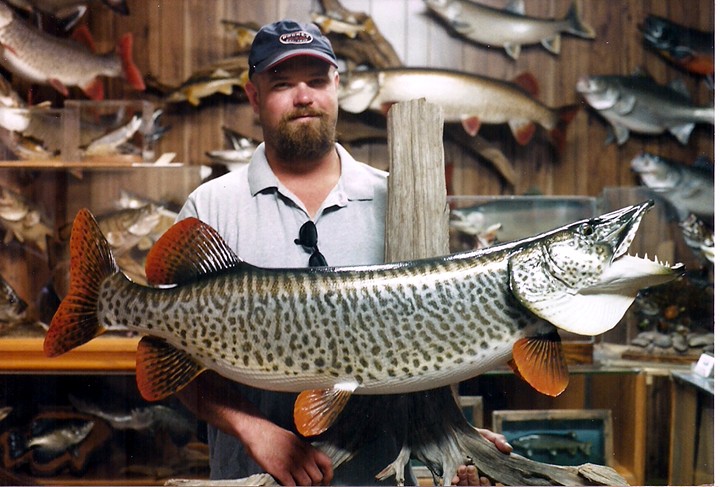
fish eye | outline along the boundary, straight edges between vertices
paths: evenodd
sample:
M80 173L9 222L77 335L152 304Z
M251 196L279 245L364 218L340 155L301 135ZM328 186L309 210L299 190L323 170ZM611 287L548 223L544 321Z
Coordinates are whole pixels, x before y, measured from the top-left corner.
M584 224L579 228L579 232L584 236L588 237L592 235L594 231L592 226L588 224Z

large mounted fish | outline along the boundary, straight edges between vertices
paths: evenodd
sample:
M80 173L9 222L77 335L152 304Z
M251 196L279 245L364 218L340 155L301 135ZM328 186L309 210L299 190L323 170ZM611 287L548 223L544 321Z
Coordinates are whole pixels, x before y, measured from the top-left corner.
M49 85L65 96L68 96L68 87L77 86L91 99L102 99L104 94L101 76L114 77L123 76L135 90L144 90L145 86L140 72L132 59L132 34L125 34L119 41L117 51L104 54L95 54L78 42L53 36L33 27L17 16L9 6L0 1L0 64L19 77L33 83Z
M525 16L525 0L511 0L504 10L494 8L469 0L425 0L426 5L430 11L439 17L457 34L476 43L486 46L502 47L508 55L514 59L519 57L521 46L539 43L549 51L557 55L560 51L561 34L566 33L589 39L595 38L595 31L579 17L576 1L573 1L565 17L561 19L548 19Z
M710 163L703 165L703 159L699 160L693 165L689 165L653 154L642 152L633 158L631 162L631 168L639 177L642 183L662 198L666 200L676 209L679 220L685 220L691 213L712 224L714 220L715 209L714 200L714 168Z
M669 130L682 144L686 144L696 124L701 123L714 124L714 106L704 107L695 105L691 100L686 90L680 84L660 85L647 75L638 74L629 76L603 75L599 76L586 76L579 79L575 88L585 99L589 105L611 124L617 143L622 144L627 141L630 132L656 135Z
M702 76L712 76L714 72L714 32L701 31L678 24L660 16L648 15L640 27L643 36L647 44L657 51L664 58L683 69L691 73Z
M524 145L532 139L537 124L548 130L555 146L561 151L564 144L566 127L577 111L577 105L569 105L557 108L551 108L536 100L528 93L537 90L536 80L529 73L519 77L517 84L469 73L451 70L431 68L389 68L385 69L353 71L342 77L338 96L340 108L353 114L369 110L387 113L391 105L397 102L423 98L442 107L445 122L459 122L469 135L476 135L482 124L508 124L516 141ZM527 91L521 87L528 87Z
M684 268L625 255L643 216L653 203L649 201L515 242L482 250L437 258L381 265L292 269L260 269L240 260L213 229L193 217L173 225L149 252L145 271L152 288L133 283L118 270L109 247L90 212L82 209L75 218L71 239L71 289L54 316L43 345L47 356L58 356L102 334L106 329L124 326L144 334L137 351L137 383L144 398L156 401L181 389L207 368L235 381L270 390L300 392L295 407L295 422L303 435L320 434L332 424L352 394L397 394L431 389L462 381L511 360L515 371L541 393L556 396L566 388L569 378L556 328L584 335L597 335L611 328L621 319L639 289L674 279Z

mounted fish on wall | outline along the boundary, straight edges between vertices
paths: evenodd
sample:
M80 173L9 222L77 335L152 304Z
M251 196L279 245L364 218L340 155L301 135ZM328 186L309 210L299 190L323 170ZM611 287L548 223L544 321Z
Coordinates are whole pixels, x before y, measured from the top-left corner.
M140 72L132 60L132 35L128 32L118 42L117 51L104 54L96 54L78 42L53 36L33 27L22 19L5 3L0 2L0 64L17 76L30 82L51 86L64 96L69 96L68 87L77 86L91 99L100 100L104 98L104 91L100 76L123 77L133 88L141 91L146 88Z
M61 24L63 30L67 31L74 27L80 19L84 16L88 9L89 4L96 3L102 3L116 13L125 16L129 15L129 10L126 0L7 0L7 3L17 8L40 17L45 16L50 16Z
M647 45L656 51L664 58L685 71L700 76L705 76L712 80L714 73L714 32L708 32L687 27L655 15L648 15L639 27Z
M455 34L483 46L502 47L511 58L518 59L522 45L539 44L552 53L557 55L560 51L561 34L566 33L587 39L595 39L595 31L580 18L576 1L574 0L564 18L560 19L547 19L525 16L525 0L510 0L504 10L494 8L469 0L425 0L426 6L431 12L444 21Z
M695 105L690 98L686 88L682 82L660 85L651 76L641 73L629 76L611 75L587 76L582 77L577 81L576 89L585 99L611 126L618 145L622 145L628 140L630 132L654 135L669 131L684 145L688 142L690 136L697 123L714 124L714 106L703 107ZM608 144L613 140L612 132L607 139Z

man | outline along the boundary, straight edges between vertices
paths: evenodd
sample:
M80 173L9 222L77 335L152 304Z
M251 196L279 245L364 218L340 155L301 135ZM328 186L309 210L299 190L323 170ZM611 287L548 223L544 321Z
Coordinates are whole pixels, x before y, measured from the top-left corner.
M327 263L337 266L379 263L383 261L385 215L387 191L386 173L356 161L343 147L335 143L335 128L338 112L337 90L339 82L336 59L329 42L314 25L285 20L264 26L255 37L249 57L250 79L245 88L250 102L262 126L264 139L247 167L204 184L191 194L179 215L179 219L195 216L215 228L242 260L265 267L301 267ZM348 485L374 485L374 475L394 459L402 446L383 436L365 446L353 459L334 471L330 459L295 433L292 418L294 395L259 390L232 383L212 373L205 373L178 395L186 406L209 425L211 479L241 478L262 471L268 472L282 485L323 485L332 482ZM459 482L476 482L477 475L463 468L458 473ZM492 438L503 452L510 449L500 434ZM310 235L317 240L307 241L307 229Z

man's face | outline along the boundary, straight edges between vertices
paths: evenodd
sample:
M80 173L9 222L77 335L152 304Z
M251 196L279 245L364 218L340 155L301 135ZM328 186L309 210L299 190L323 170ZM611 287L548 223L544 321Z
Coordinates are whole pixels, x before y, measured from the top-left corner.
M282 160L313 160L324 155L334 147L338 110L337 89L339 77L334 67L323 61L307 56L298 56L282 63L276 67L255 75L246 88L250 101L262 124L266 146L274 150Z

